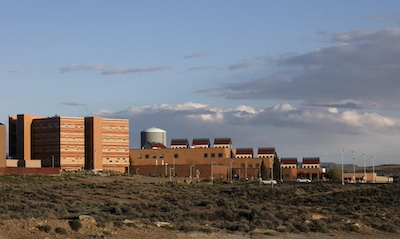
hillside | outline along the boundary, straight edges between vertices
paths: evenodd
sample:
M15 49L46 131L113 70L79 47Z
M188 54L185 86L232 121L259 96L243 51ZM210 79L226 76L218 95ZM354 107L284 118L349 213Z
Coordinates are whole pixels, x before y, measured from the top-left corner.
M283 184L273 187L256 184L212 184L207 183L191 184L176 182L169 183L168 179L133 176L92 176L66 175L53 177L39 176L10 176L0 176L0 238L5 239L21 238L21 234L31 238L43 238L51 236L61 238L184 238L192 237L221 238L225 236L241 238L262 238L266 236L278 238L288 238L292 235L320 238L336 235L350 235L354 238L366 238L378 235L382 238L392 238L399 237L400 193L400 184L376 185L302 184ZM78 221L82 227L75 232L69 223Z

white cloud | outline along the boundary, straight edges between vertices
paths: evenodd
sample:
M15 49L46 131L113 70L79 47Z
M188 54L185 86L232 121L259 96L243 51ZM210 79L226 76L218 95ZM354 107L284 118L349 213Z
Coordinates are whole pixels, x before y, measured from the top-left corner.
M97 71L101 71L104 67L103 65L99 64L83 64L79 65L77 64L73 64L66 67L61 67L59 70L60 73L66 73L76 71L92 70Z
M285 112L289 111L296 110L296 108L289 104L285 104L279 105L280 104L276 105L272 108L275 111L281 111Z
M63 67L59 69L60 74L61 73L66 73L76 71L87 71L85 70L97 71L101 72L102 75L125 74L130 73L140 73L149 72L162 71L170 69L170 67L168 66L158 66L136 67L107 67L103 65L99 64L83 64L79 65L75 64L73 64L66 67Z
M394 142L400 141L400 119L386 116L375 113L359 113L355 111L345 111L341 112L336 108L312 107L306 107L299 105L281 104L267 108L257 109L243 104L233 108L225 108L212 105L192 102L187 102L180 104L165 104L141 106L133 106L123 111L115 112L104 110L95 113L95 115L110 118L129 118L131 123L131 147L138 147L140 131L155 125L167 131L168 140L175 138L186 138L190 139L202 137L206 138L231 137L234 143L234 147L276 147L280 156L293 156L298 157L319 156L325 161L334 161L339 159L338 148L347 148L370 154L380 155L382 162L395 162L398 147Z
M122 74L131 73L138 73L149 72L162 71L170 69L170 67L166 66L152 66L148 67L137 67L123 68L119 67L115 68L104 69L102 72L103 75Z

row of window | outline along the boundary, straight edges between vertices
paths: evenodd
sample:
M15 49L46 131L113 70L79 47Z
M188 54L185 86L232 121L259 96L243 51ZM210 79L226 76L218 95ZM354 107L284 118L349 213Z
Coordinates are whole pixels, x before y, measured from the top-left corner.
M214 153L210 153L210 158L216 158L216 154ZM151 155L147 154L145 155L144 156L145 159L149 159ZM208 152L207 154L206 152L203 156L204 158L208 158L209 156ZM154 159L156 159L157 158L157 154L153 154L151 158ZM218 153L218 158L222 158L223 156L223 154L222 153ZM143 155L142 154L138 154L138 159L142 159L143 157ZM163 159L164 158L164 154L160 154L158 158ZM174 154L174 158L178 158L179 156L178 154Z
M253 158L253 156L251 155L236 155L236 158ZM265 156L262 155L258 156L258 158L273 158L273 156Z

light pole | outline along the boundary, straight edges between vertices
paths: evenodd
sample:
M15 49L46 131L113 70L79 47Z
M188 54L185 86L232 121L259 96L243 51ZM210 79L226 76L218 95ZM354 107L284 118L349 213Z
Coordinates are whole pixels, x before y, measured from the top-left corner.
M168 163L166 163L165 166L165 176L168 176Z
M176 167L175 169L176 163L176 159L174 156L173 160L174 158L174 165L173 169L174 173L174 178L176 174Z
M246 182L248 178L247 173L248 164L248 160L246 160L245 165L245 180Z
M356 151L351 151L352 154L353 152L353 181L354 179L353 183L356 183L355 168L355 155Z
M233 173L232 164L232 160L230 163L230 183L233 183Z
M212 162L211 163L211 184L213 184L214 173L213 170L214 161Z
M372 156L373 164L373 183L375 183L375 167L374 169L375 165L374 163L375 157L376 156Z
M273 187L273 179L274 181L273 174L273 160L271 163L271 181L272 179L271 184L272 189Z
M52 168L54 168L54 155L52 155Z
M364 158L364 180L362 181L366 182L366 154L364 153L362 154Z
M344 150L343 149L339 150L341 151L341 157L342 163L341 161L342 165L341 163L342 175L342 185L344 185L344 169L343 154Z

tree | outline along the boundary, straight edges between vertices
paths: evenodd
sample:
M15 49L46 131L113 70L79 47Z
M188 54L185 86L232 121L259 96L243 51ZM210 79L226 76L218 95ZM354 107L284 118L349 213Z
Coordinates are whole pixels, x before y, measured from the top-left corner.
M265 165L264 160L262 160L261 165L261 178L265 179L268 178L267 169Z
M338 169L340 168L335 167L334 168L330 168L326 173L325 175L330 181L339 182L342 180L342 174L340 170Z
M279 159L275 153L273 165L273 178L276 179L280 179L281 173Z

